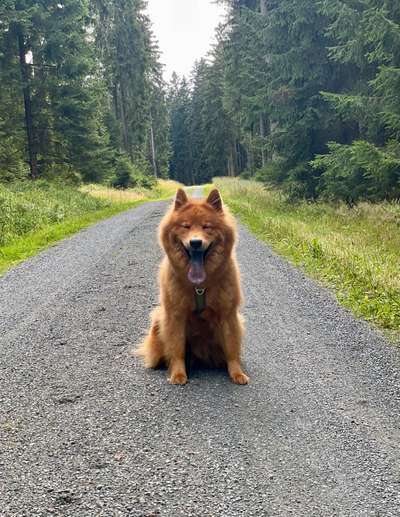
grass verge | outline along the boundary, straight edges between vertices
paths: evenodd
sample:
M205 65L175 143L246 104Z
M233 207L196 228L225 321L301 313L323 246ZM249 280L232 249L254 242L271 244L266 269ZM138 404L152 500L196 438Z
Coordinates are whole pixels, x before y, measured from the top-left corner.
M95 186L85 187L79 190L75 188L41 181L33 183L26 182L9 186L0 186L0 273L4 272L11 267L32 256L49 246L64 238L69 236L94 223L150 200L167 199L173 195L178 184L171 181L161 181L151 190L137 191L133 190L121 191L101 186Z
M215 178L214 183L221 191L226 202L231 209L258 237L267 242L279 253L333 290L341 303L352 310L356 316L363 317L385 330L396 341L400 341L400 203L383 203L377 204L361 203L355 208L324 203L306 203L290 204L279 192L268 190L261 183L236 179Z
M172 180L164 180L160 179L157 183L151 190L140 188L122 190L107 187L103 185L95 184L90 184L83 186L80 190L98 199L105 200L115 203L128 203L140 201L157 200L162 200L171 198L176 192L177 188L182 185Z

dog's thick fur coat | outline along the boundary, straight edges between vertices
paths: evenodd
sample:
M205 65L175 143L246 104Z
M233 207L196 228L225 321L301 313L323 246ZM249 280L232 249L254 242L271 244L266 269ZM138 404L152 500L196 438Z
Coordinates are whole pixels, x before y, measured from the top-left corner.
M249 379L241 368L240 357L243 326L239 308L242 299L239 272L234 253L236 234L234 220L223 205L218 190L213 190L206 200L189 199L183 190L179 188L173 205L160 224L159 233L159 240L166 254L162 262L159 275L160 291L160 304L153 313L150 332L136 353L142 356L146 367L155 368L164 364L169 367L169 381L173 384L185 384L187 380L185 359L186 351L190 350L191 358L204 364L216 366L226 366L232 381L238 384L247 384ZM195 242L201 242L204 253L204 261L200 266L192 265L189 251ZM195 287L205 289L206 297L206 308L199 314L195 312Z

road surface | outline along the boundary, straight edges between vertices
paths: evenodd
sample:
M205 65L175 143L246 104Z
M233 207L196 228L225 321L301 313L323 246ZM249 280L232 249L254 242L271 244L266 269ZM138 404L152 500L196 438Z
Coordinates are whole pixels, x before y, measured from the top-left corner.
M156 273L161 254L155 241L156 228L167 204L149 203L93 226L19 266L0 279L0 515L9 516L230 516L398 516L400 512L400 353L365 323L356 320L336 303L330 294L276 255L242 227L240 233L239 257L246 300L244 311L247 322L244 362L251 379L250 386L234 386L223 371L194 371L185 387L169 386L165 371L147 371L128 353L146 332L149 312L157 301Z

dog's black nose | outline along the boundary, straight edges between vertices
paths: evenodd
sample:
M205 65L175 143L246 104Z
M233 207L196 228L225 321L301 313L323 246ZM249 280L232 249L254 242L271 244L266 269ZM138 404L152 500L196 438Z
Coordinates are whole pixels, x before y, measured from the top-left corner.
M202 240L200 239L194 239L190 240L190 245L193 250L199 250L202 246Z

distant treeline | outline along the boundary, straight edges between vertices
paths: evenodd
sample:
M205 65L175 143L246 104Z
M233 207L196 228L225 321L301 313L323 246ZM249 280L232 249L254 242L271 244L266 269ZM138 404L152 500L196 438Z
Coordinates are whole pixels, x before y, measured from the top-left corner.
M157 47L153 39L149 20L144 13L146 2L141 0L1 0L0 5L0 181L9 181L28 177L66 177L72 180L99 181L109 179L117 184L125 185L146 175L167 175L169 150L168 118L165 86L163 82Z
M173 178L186 183L208 182L213 176L234 175L252 176L284 189L291 197L342 199L351 204L360 199L400 199L400 2L395 0L231 0L220 3L228 4L228 21L218 29L217 42L208 59L198 62L190 80L173 77L170 94L172 156L170 167Z

